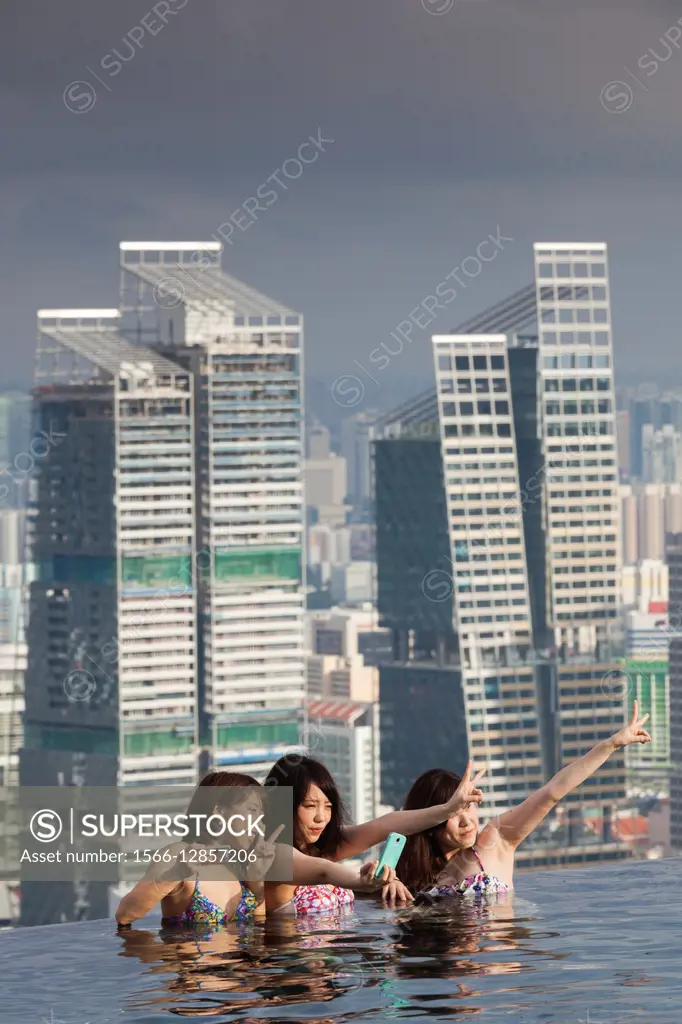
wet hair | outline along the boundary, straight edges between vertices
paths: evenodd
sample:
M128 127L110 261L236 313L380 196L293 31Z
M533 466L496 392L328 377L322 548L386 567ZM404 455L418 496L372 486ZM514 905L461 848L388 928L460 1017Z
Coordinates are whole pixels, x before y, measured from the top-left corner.
M437 833L444 825L440 825L427 831L408 836L396 870L397 877L415 894L431 886L445 867L447 863L437 839ZM404 804L404 810L422 809L447 802L451 798L462 781L460 776L447 770L435 768L425 772L416 779L406 797Z
M276 762L270 770L265 781L265 786L284 786L293 788L293 809L295 830L298 809L304 801L311 786L316 785L329 801L332 807L331 818L318 840L304 850L310 854L330 857L336 854L343 841L347 818L346 810L333 778L328 769L322 763L311 757L300 755L285 755Z
M187 811L187 815L210 815L224 807L234 809L234 799L228 794L222 795L222 789L227 788L244 787L256 787L260 788L260 784L251 776L240 773L219 770L209 772L199 783L190 801ZM200 833L203 840L210 841L211 837L204 827Z

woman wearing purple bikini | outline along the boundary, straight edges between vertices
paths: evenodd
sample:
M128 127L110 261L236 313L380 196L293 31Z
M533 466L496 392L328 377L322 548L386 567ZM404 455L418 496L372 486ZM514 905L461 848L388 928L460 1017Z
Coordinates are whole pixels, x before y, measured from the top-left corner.
M640 718L635 700L631 721L609 739L600 741L587 753L562 769L545 785L516 807L502 814L479 831L478 807L474 802L457 812L443 825L409 836L397 868L398 880L384 887L382 897L387 904L411 902L415 892L421 904L440 897L509 892L513 887L515 849L533 831L560 800L593 774L614 752L634 743L648 743L651 739L644 727L649 715ZM411 810L443 804L451 798L462 780L456 774L440 769L430 769L416 780L406 798L405 809ZM484 772L480 771L473 781L474 785Z

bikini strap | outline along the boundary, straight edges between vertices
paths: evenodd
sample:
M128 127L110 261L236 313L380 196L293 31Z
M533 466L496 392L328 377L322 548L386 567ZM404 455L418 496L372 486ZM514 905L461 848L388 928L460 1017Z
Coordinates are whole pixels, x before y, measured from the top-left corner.
M481 869L481 871L485 871L485 869L483 865L480 857L477 851L476 851L475 847L472 847L471 849L473 853L476 858Z

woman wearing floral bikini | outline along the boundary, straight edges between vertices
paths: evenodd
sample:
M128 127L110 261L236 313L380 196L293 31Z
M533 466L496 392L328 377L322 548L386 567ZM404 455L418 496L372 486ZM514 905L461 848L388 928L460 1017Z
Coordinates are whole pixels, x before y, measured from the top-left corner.
M280 759L269 772L265 785L281 785L293 789L294 833L295 849L310 858L333 862L355 857L382 842L394 831L407 835L436 826L467 807L474 807L483 797L477 786L479 775L471 779L471 765L442 802L434 800L420 809L397 811L358 825L347 825L342 800L332 776L322 763L304 755L294 761L290 756ZM265 882L265 894L267 913L298 915L342 910L353 906L354 894L345 884L299 884ZM340 869L341 865L328 863L329 869Z
M225 880L216 877L217 869L206 870L209 879L199 878L202 861L187 863L192 846L179 842L166 847L162 853L167 856L171 866L153 863L145 875L121 901L115 915L119 927L126 927L148 914L160 903L164 923L190 927L216 927L232 921L242 921L265 916L264 884L252 881L236 881L227 871ZM396 877L393 869L385 868L381 879L374 878L377 862L368 863L359 869L308 856L294 849L292 863L294 880L304 886L315 882L331 887L344 886L366 892L377 890L387 881ZM236 786L246 791L241 813L250 811L255 819L262 812L262 803L258 796L259 783L250 776L226 771L215 771L207 774L197 788L188 808L188 816L210 812L218 815L235 807L230 792Z
M443 825L409 836L396 871L399 880L386 886L382 894L384 902L391 904L409 902L413 899L412 892L420 895L419 903L440 897L512 891L515 851L518 846L540 823L559 801L592 775L614 752L634 743L649 743L651 738L644 726L649 716L639 717L638 706L635 700L631 721L610 738L599 742L587 753L562 769L545 785L516 807L504 813L494 822L489 823L479 832L478 808L473 802L455 814ZM405 801L405 810L441 805L450 798L460 784L459 775L440 769L432 769L422 774L414 783Z

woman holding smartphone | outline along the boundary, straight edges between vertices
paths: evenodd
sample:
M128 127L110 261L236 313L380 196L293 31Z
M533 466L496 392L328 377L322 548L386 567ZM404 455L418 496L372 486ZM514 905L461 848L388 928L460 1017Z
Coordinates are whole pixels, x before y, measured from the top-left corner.
M200 854L204 847L178 842L166 847L163 853L169 853L168 863L153 864L145 875L121 901L115 914L118 926L128 926L148 914L160 903L164 923L171 925L213 927L265 916L264 883L237 881L231 873L226 879L217 879L215 865L211 871L212 880L199 879L202 862ZM322 884L364 891L374 891L395 879L395 873L387 867L379 878L374 878L378 862L366 864L359 870L332 863L328 860L307 856L295 849L293 855L293 883L300 885ZM214 771L205 776L197 788L188 808L187 815L210 812L219 815L227 809L234 810L234 797L221 798L225 787L241 787L256 790L260 787L256 780L247 775L222 771ZM247 792L241 812L257 818L262 810L262 803L256 792ZM262 857L274 852L275 834L259 851ZM215 788L215 799L207 799L206 787Z
M478 806L472 802L451 815L444 824L426 829L409 836L397 870L398 881L386 887L383 894L388 901L410 902L413 893L419 894L419 902L428 902L433 898L509 892L513 889L514 858L517 847L540 823L559 801L592 775L615 752L635 743L648 743L651 739L644 726L649 716L640 717L636 700L630 722L608 739L602 740L584 755L564 767L547 783L519 805L506 812L480 830ZM406 798L405 808L424 808L434 804L440 805L461 786L459 776L443 769L430 769L416 780Z
M353 826L346 823L346 815L338 789L328 769L320 762L310 757L305 756L298 758L284 757L275 764L268 774L265 784L292 787L294 808L294 849L309 858L334 862L357 856L387 839L391 831L408 835L438 826L464 807L479 803L483 795L477 786L481 772L472 779L470 764L459 783L442 803L434 803L424 808L393 812L363 824ZM265 882L265 896L268 913L304 914L336 910L354 905L354 894L344 883L303 884Z

